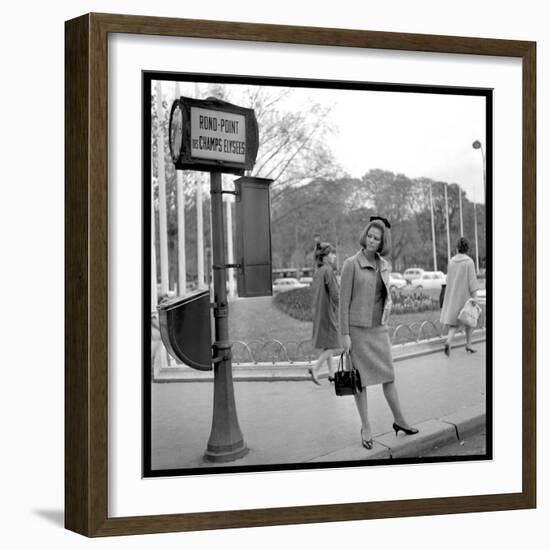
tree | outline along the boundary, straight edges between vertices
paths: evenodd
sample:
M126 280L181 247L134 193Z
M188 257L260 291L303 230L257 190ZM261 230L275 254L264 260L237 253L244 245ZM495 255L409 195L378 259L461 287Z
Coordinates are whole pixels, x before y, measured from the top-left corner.
M436 252L438 269L445 271L448 261L445 192L445 188L447 184L447 198L449 210L449 225L451 256L454 255L457 240L461 236L460 227L460 195L462 195L462 206L464 235L470 243L470 256L475 257L474 205L467 198L464 192L458 184L431 180L427 178L422 178L416 181L422 185L424 201L429 207L417 214L417 223L422 241L430 243L430 248L421 251L418 257L418 263L421 267L433 265L431 220L429 206L429 188L431 184L432 189L434 208L434 223L436 238ZM480 259L484 262L486 246L485 239L485 208L477 204L478 242Z
M407 262L411 260L421 243L416 220L416 213L424 207L423 198L419 184L402 174L398 174L378 169L370 171L362 177L364 192L370 199L374 212L387 218L391 224L392 247L389 258L395 269L402 269Z
M306 105L302 105L290 107L293 90L288 88L271 88L259 87L247 87L244 93L247 106L254 109L259 127L260 143L256 163L252 172L253 176L268 178L273 180L271 187L271 202L273 210L273 223L277 222L279 205L287 193L295 193L298 188L314 179L334 177L341 172L326 142L326 137L333 132L329 119L330 109L311 102Z
M177 201L177 178L176 171L170 155L168 139L169 114L172 102L163 97L162 103L162 112L160 118L157 109L156 91L154 87L151 98L152 168L152 201L155 211L156 242L159 242L159 213L158 205L159 195L158 180L159 142L158 135L161 130L164 136L164 149L162 157L164 162L165 175L169 268L169 288L174 288L178 279L178 252ZM197 216L196 191L197 185L206 186L204 177L202 173L193 171L182 171L183 182L185 217L185 229L186 269L188 281L196 280L198 271L197 263L198 259L197 250ZM205 192L203 196L204 228L205 247L209 247L210 239L209 206L210 202L209 195ZM160 250L157 245L156 249L157 259L157 275L160 279ZM205 272L208 272L207 258L205 258Z

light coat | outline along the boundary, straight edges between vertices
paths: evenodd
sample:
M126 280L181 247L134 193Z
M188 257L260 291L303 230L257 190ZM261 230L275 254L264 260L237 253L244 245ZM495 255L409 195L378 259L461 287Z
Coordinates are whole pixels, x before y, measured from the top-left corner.
M340 334L349 335L349 325L360 327L371 327L376 287L376 266L367 260L361 249L353 256L345 260L341 271L339 312L340 320ZM386 295L381 324L387 325L392 306L391 293L389 289L390 269L390 263L377 254L379 262L381 278L386 288Z
M474 262L468 255L458 253L450 259L448 267L446 286L444 299L440 319L442 324L451 326L455 326L459 324L458 315L461 310L467 301L474 296L476 291L480 288L475 272Z

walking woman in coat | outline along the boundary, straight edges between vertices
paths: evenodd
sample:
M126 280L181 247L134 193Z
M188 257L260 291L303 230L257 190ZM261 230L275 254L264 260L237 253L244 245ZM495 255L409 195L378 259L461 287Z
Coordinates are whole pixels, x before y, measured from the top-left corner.
M308 371L314 383L320 385L318 374L321 367L326 362L329 374L329 380L333 379L334 372L332 362L332 356L341 350L341 346L338 328L338 301L339 291L334 269L336 255L334 249L330 243L319 243L316 249L316 269L311 286L312 292L313 327L312 340L313 347L323 350L318 358L314 367Z
M457 243L457 254L451 258L448 267L446 289L440 319L441 323L448 326L448 331L447 340L444 349L444 353L449 357L453 340L456 332L461 323L458 319L458 315L465 304L470 298L475 301L479 287L475 271L474 262L467 254L469 247L468 240L461 236ZM472 328L465 325L466 339L466 351L473 354L477 351L471 347L471 342Z
M390 223L381 217L371 217L371 221L362 232L359 241L362 249L345 261L342 268L340 298L340 329L344 351L349 351L354 365L359 371L362 384L362 391L354 396L361 423L361 441L365 448L372 449L373 445L371 426L369 421L367 393L366 388L371 385L382 384L384 395L394 417L393 428L397 435L400 430L409 435L419 433L417 429L411 427L406 421L402 412L396 386L391 347L387 324L391 308L391 295L389 289L390 263L382 257L388 254L390 247Z

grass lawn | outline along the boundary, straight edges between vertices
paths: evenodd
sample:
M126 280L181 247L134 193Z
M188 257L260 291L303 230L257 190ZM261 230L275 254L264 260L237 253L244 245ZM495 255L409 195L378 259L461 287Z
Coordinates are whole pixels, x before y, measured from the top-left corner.
M285 342L294 341L303 341L311 338L312 322L303 322L292 318L281 311L274 305L272 297L260 297L258 298L244 298L229 302L229 325L230 339L248 342L257 340L264 341L275 339Z

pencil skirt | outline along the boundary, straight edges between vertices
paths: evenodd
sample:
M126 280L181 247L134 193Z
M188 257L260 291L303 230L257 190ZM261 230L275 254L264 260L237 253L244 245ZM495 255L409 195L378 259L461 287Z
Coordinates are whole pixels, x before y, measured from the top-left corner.
M354 365L360 372L363 387L393 381L395 377L389 331L387 325L378 325L380 326L367 327L350 326L351 350L350 354Z

